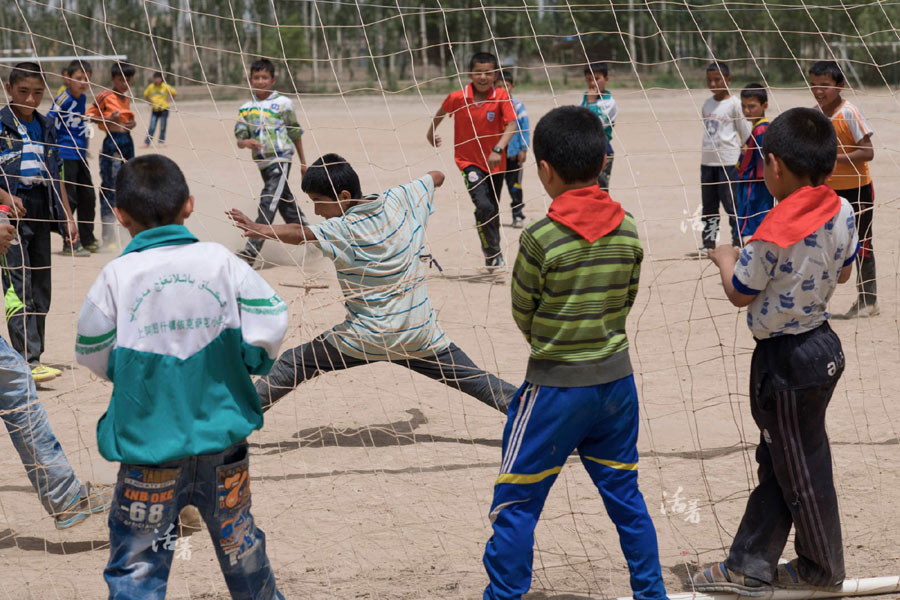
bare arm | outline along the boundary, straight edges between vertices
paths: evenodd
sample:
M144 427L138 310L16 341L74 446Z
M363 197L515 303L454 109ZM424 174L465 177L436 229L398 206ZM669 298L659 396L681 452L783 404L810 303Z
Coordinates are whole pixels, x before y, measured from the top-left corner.
M17 219L24 217L26 214L26 210L22 201L19 197L10 195L6 190L0 188L0 204L10 207L10 216Z
M436 135L436 129L443 120L446 114L442 108L439 108L434 117L426 135L428 142L435 147L440 147L442 141L440 136Z
M443 184L445 180L445 176L443 172L434 170L436 171L429 171L427 174L431 176L433 180L435 188L439 187Z
M513 135L517 132L517 123L514 119L507 124L501 137L497 144L498 147L502 148L506 148ZM488 166L492 169L496 168L500 163L502 159L501 154L492 151L488 158Z
M838 279L838 283L842 284L847 282L850 278L852 274L852 263L844 266L840 272Z
M741 249L730 246L720 246L710 252L709 256L713 263L719 267L722 284L727 297L732 304L737 307L745 307L752 303L757 295L749 295L738 292L734 287L732 281L734 273L734 269Z
M233 222L236 227L243 232L245 237L257 239L274 239L286 243L296 245L306 242L315 242L316 238L311 229L299 224L269 225L256 223L238 209L232 209L225 213Z
M67 196L66 187L62 181L59 186L61 198L61 204L65 214L66 222L66 229L67 235L66 240L70 245L74 245L78 240L78 230Z
M307 170L307 164L301 138L294 142L294 144L300 163L301 173L301 177L305 175Z
M860 140L854 149L847 152L839 152L837 156L836 162L847 164L854 164L873 160L874 156L874 148L871 140L871 136L867 136Z

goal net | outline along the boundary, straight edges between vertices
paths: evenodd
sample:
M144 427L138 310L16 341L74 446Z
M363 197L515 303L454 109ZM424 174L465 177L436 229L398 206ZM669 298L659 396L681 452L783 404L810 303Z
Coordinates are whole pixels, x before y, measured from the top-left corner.
M523 382L529 349L510 315L510 271L519 246L506 183L500 199L500 243L508 268L486 271L467 186L454 161L452 120L437 127L445 143L434 149L425 138L432 118L446 95L469 84L469 58L476 52L492 52L515 79L514 96L525 105L532 128L552 107L581 104L585 91L584 66L601 60L609 64L608 88L618 105L610 194L635 217L645 254L637 300L627 323L640 401L640 485L656 527L668 593L682 592L696 569L724 559L757 478L754 454L760 434L750 414L748 382L753 341L743 312L727 302L716 267L696 253L702 243L700 166L707 65L715 59L730 68L733 95L752 82L767 88L769 119L794 106L814 107L807 71L818 60L837 60L847 78L843 97L859 107L873 130L874 237L880 316L834 322L848 364L831 401L827 418L848 578L895 574L900 552L900 514L894 502L900 487L900 374L900 328L897 316L897 197L898 102L893 87L900 76L900 3L886 0L595 0L8 0L0 4L0 74L5 82L14 62L39 58L49 87L39 111L48 112L68 57L81 57L93 66L88 102L110 88L110 56L123 56L137 70L131 86L136 154L161 153L177 161L187 178L196 208L186 225L198 238L238 250L246 244L224 211L236 207L254 218L264 182L249 150L238 148L233 132L239 109L250 98L249 65L261 56L275 63L277 90L293 102L307 162L332 151L346 158L359 174L364 193L379 192L437 169L446 175L427 226L427 289L444 332L479 366L518 386ZM285 396L250 437L253 513L263 532L280 590L289 598L478 598L487 580L480 560L491 531L489 515L505 417L475 399L396 364L378 362L316 377ZM0 436L0 558L3 598L98 598L107 593L101 573L110 555L105 514L72 528L58 531L31 487L9 436ZM130 239L121 227L116 232L118 249L83 257L60 253L61 237L52 236L52 294L42 361L63 375L38 386L37 399L46 409L54 431L79 478L100 483L114 483L118 467L98 454L95 425L107 406L112 387L74 362L76 319L89 286ZM551 491L536 531L532 599L630 596L628 573L615 530L591 481L573 455ZM282 351L310 340L346 318L333 261L315 247L267 241L256 268L289 305L290 327ZM206 530L176 543L168 598L224 598L228 595ZM178 94L169 103L165 143L158 125L145 149L153 109L143 92L157 71ZM527 223L544 216L550 204L528 151L521 182ZM286 181L308 219L319 221L301 187L297 157ZM86 163L99 190L102 130L91 138ZM857 298L853 280L836 291L829 310L843 314ZM728 243L728 222L723 213L720 243ZM93 232L101 233L99 204ZM784 557L794 557L791 538Z

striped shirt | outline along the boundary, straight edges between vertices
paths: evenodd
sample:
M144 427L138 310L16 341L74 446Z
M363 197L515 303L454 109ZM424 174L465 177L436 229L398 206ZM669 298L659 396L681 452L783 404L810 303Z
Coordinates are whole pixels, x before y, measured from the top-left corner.
M19 188L29 188L36 184L42 184L49 180L49 174L44 159L43 131L40 123L35 117L27 122L17 121L18 132L23 141L21 164L19 175Z
M380 195L367 197L368 201L351 207L343 216L310 226L323 253L335 263L346 310L346 320L332 329L327 339L343 353L356 358L372 360L398 359L428 356L446 349L450 342L440 327L425 286L425 225L433 209L434 183L430 175L410 183L389 189Z
M581 387L610 382L632 374L625 326L626 318L637 294L643 253L633 217L628 213L615 230L591 243L564 225L545 217L526 228L520 237L520 249L513 271L511 289L514 320L530 344L531 350L526 376L527 381L534 384L561 387Z

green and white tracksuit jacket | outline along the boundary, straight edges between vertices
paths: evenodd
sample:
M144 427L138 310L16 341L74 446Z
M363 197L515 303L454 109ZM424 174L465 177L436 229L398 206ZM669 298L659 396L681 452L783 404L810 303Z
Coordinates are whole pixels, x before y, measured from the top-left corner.
M262 426L262 411L250 375L269 372L287 329L287 306L271 287L245 263L217 243L201 243L182 225L169 225L140 232L120 256L106 265L89 291L79 316L76 349L77 361L113 384L112 401L97 425L98 447L104 459L131 464L154 464L195 455L222 451Z
M291 163L295 150L294 143L300 140L303 133L296 116L291 99L273 90L265 100L258 100L254 94L252 99L240 107L237 122L234 129L235 139L242 140L252 139L260 142L263 147L252 154L259 168L263 170L276 163Z

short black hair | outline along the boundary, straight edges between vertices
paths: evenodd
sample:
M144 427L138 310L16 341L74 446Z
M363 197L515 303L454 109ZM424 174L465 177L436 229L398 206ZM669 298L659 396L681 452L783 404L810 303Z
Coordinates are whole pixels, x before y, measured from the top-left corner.
M26 78L37 78L43 80L43 75L42 70L39 64L32 62L23 62L15 65L11 71L8 78L8 82L11 86Z
M304 193L321 195L336 200L341 191L349 191L352 199L362 199L362 193L358 175L346 159L335 153L328 153L319 158L310 165L301 182L301 188Z
M269 73L271 77L275 78L275 65L269 60L265 58L260 58L252 63L250 66L250 72L251 76L254 72L261 71L265 71Z
M720 61L715 61L707 65L706 72L719 71L724 79L730 77L730 70L729 66L725 63Z
M157 72L159 71L155 72L154 72L152 76L152 79L159 78L163 78L163 76L162 72Z
M809 75L822 76L830 76L837 86L845 82L845 77L840 67L836 61L818 61L812 65L808 71Z
M473 54L469 63L469 70L471 71L476 63L483 64L492 64L496 70L500 68L499 62L495 55L485 52L478 52Z
M764 104L768 102L768 97L766 89L763 85L756 83L749 83L741 92L741 98L749 99L754 98L758 100L760 104Z
M608 62L594 62L585 65L584 70L584 75L592 75L600 74L604 76L604 77L608 77Z
M70 77L79 71L85 72L84 73L89 76L92 74L92 67L88 62L75 59L70 62L65 69L65 74Z
M120 168L115 181L115 190L116 206L127 213L132 219L144 227L151 228L172 224L180 213L190 194L186 179L177 164L168 157L158 154L149 154L130 159Z
M814 185L822 184L834 168L837 154L837 140L835 131L830 119L817 109L797 107L788 110L772 121L765 133L762 152L767 162L770 154L782 160L787 168L793 174L801 177L808 176Z
M501 71L499 74L499 80L500 80L510 85L515 85L515 78L511 72L505 71Z
M607 146L607 141L603 125L598 116L586 108L578 106L564 106L553 109L541 118L534 130L533 149L536 161L546 161L560 176L564 182L568 183L596 180L602 168Z
M120 77L127 79L134 76L136 72L135 67L129 63L117 62L113 64L111 71L111 78Z

